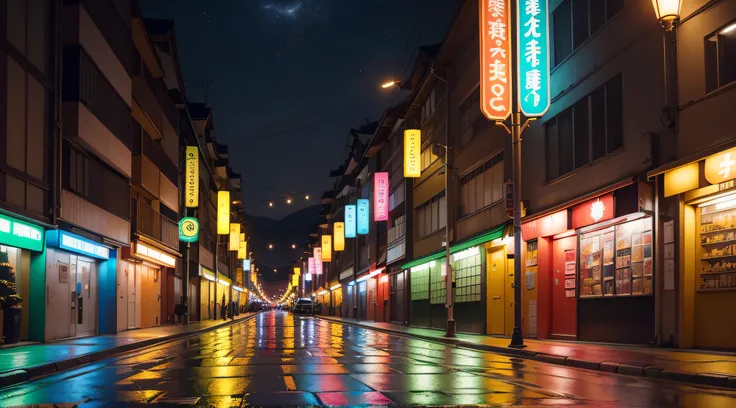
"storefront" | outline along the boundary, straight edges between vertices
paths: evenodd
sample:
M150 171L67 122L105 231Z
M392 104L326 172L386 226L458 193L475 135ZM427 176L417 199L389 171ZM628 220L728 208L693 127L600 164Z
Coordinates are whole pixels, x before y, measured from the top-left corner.
M223 298L226 306L231 298L231 279L221 274L216 278L215 272L205 267L200 265L199 274L199 284L200 320L213 319L218 319L222 318L222 312Z
M540 338L544 338L636 344L648 344L655 336L654 267L654 244L651 185L632 181L534 220L525 222L522 228L522 237L527 241L525 253L524 328Z
M44 229L36 225L5 215L0 215L0 279L9 283L0 283L8 295L6 308L0 311L0 340L7 335L5 343L13 343L19 340L43 340L43 336L38 338L38 324L32 315L35 309L43 307L44 301L45 286L42 281L45 274ZM5 333L2 328L6 318L9 321L20 318L20 331L16 333ZM18 296L9 298L13 292ZM40 331L43 334L43 326Z
M494 315L497 308L492 307L486 299L490 292L486 293L491 288L486 285L491 276L506 279L509 273L504 236L505 225L501 225L481 235L453 245L450 249L453 274L454 317L457 331L471 333L485 333L489 328L494 327L500 318ZM446 302L445 251L441 250L401 266L404 270L408 270L410 275L411 325L421 327L428 327L445 330L447 317ZM498 257L499 261L494 268L489 269L485 258L492 255L494 260ZM493 290L505 291L504 283L494 281ZM498 303L507 302L508 298L503 296ZM488 309L482 305L485 301ZM506 325L505 316L502 324Z
M341 316L342 308L342 286L337 279L332 279L330 282L330 293L331 301L328 315L335 316Z
M345 269L340 273L339 278L340 284L342 285L340 289L342 292L341 298L343 299L341 306L341 316L344 317L355 318L357 310L356 297L356 289L354 280L354 270L352 266Z
M46 232L47 256L46 281L45 334L44 341L66 338L113 333L117 332L116 299L116 249L108 247L85 237L65 231L55 230Z
M121 260L118 266L117 298L118 306L118 330L153 327L157 326L169 319L168 313L167 300L174 297L174 271L176 267L176 259L175 254L156 248L152 243L132 242L130 248L124 248L121 252ZM172 282L167 282L169 274L172 278Z
M396 265L396 270L394 270L388 275L389 293L389 306L390 310L389 315L389 321L393 323L402 324L408 324L409 311L410 309L408 301L408 292L407 294L409 272L400 268L400 265Z
M736 162L736 147L715 152L709 155L676 163L665 170L652 172L649 176L664 175L661 195L665 200L674 201L679 209L679 217L661 220L663 252L663 291L673 293L677 306L677 346L686 348L736 349L736 326L729 324L731 312L736 306Z
M381 281L381 277L385 277L384 271L383 267L376 269L374 265L369 270L356 278L355 282L358 288L359 308L359 319L371 321L384 321L384 313L385 307L388 301L386 288L387 284L387 278Z

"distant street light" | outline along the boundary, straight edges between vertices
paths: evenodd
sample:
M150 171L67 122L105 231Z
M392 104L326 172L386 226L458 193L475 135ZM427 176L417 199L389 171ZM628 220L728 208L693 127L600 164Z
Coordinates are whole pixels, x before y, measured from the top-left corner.
M307 194L305 197L306 200L309 200L310 198L309 194L308 196Z
M274 203L273 205L273 202L270 202L268 203L269 207L273 207Z
M291 245L292 249L296 249L296 245L294 244Z
M382 88L385 89L390 88L393 86L399 86L401 81L393 80L392 81L386 82L381 85Z
M273 244L269 244L268 247L269 249L273 249Z
M286 200L287 204L291 204L292 203L292 199L290 198L289 198Z

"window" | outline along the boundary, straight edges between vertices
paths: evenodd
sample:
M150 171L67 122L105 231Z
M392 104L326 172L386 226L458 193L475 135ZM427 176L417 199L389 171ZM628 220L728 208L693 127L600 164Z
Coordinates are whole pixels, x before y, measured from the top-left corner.
M392 212L396 207L404 202L405 198L405 185L403 181L402 181L397 188L390 193L389 198L389 208Z
M564 175L616 151L623 147L623 103L622 76L618 75L556 116L545 124L546 164L547 179L551 180Z
M503 152L501 152L485 162L485 163L460 178L460 196L461 216L472 214L493 204L501 200L502 197L504 178Z
M387 234L387 241L389 245L398 240L406 236L406 229L405 216L403 215L393 220L393 226L388 230Z
M434 112L436 107L436 103L435 88L433 88L422 107L421 114L421 123L423 124Z
M63 187L92 203L114 214L126 219L130 219L130 189L128 181L122 178L103 164L85 155L70 144L65 142L63 156Z
M480 251L477 251L474 255L465 257L453 262L452 266L454 278L456 285L454 293L456 303L479 301L481 300L481 276L482 272ZM457 256L458 254L452 255Z
M4 134L0 148L0 165L7 168L0 172L0 195L6 203L26 211L30 214L45 218L50 215L49 200L50 195L49 170L53 167L49 162L49 153L53 132L53 125L51 104L53 87L50 65L53 55L49 34L51 30L51 9L46 0L9 0L0 5L3 10L1 20L7 41L9 54L0 50L0 78L6 109L0 112L0 121L3 125L0 134Z
M445 194L444 191L439 194L418 207L415 209L416 217L417 238L421 238L431 234L445 227L446 223L446 205Z
M710 92L726 85L732 82L736 81L736 21L721 29L714 35L705 39L706 87L706 92Z
M444 304L446 300L446 283L445 278L442 274L442 267L445 263L445 258L432 262L429 269L430 281L430 304Z
M479 98L480 100L480 86L475 91L462 102L460 108L460 137L459 139L460 147L464 146L488 124L488 121L481 115Z
M424 171L434 163L438 158L434 151L434 145L429 144L422 150L421 155L421 170Z
M616 15L623 8L624 0L565 0L553 11L552 18L553 29L554 63L555 67L566 58L592 35L600 29L605 23Z
M429 265L421 265L411 269L411 299L412 301L429 299Z

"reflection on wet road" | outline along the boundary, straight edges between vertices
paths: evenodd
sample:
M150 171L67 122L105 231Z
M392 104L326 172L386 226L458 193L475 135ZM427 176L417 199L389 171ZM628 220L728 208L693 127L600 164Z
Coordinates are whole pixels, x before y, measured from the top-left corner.
M736 392L569 368L405 338L306 317L295 317L284 312L265 312L248 321L201 335L129 353L0 391L0 406L46 403L80 403L80 407L127 406L149 403L224 407L253 406L291 406L328 405L332 406L437 405L543 406L736 407Z

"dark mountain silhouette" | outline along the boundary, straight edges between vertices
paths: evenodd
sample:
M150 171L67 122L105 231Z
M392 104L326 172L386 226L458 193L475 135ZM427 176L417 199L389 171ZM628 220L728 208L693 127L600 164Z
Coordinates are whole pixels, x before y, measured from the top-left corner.
M304 251L307 250L307 242L310 233L315 232L321 205L316 205L299 210L279 220L262 217L246 216L248 234L252 251L255 259L254 264L259 267L261 274L260 279L264 281L286 281L291 274L293 263L299 260ZM273 249L268 248L269 243L273 245ZM296 248L292 249L292 243ZM277 268L277 272L272 271Z

